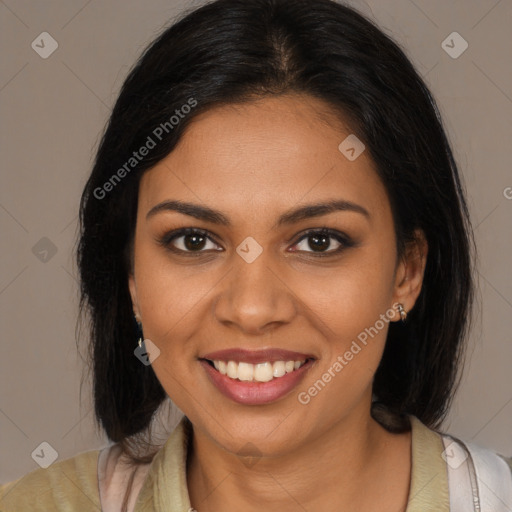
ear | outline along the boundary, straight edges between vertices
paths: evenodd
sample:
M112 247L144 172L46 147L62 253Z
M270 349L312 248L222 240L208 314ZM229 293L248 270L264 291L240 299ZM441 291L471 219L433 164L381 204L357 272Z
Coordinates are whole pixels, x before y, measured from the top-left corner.
M129 278L129 290L130 292L133 309L134 314L136 318L139 323L141 321L139 305L138 302L136 285L135 280L133 273L130 273Z
M405 252L398 265L396 273L392 304L401 303L407 313L413 308L418 297L421 291L426 264L428 251L428 244L423 230L417 229L414 233L415 239L407 244ZM399 322L400 316L395 307L392 307L396 314L394 320Z

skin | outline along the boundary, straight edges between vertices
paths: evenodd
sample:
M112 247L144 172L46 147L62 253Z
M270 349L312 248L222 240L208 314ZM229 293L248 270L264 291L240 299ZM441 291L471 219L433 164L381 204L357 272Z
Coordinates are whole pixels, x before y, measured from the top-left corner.
M187 478L191 504L198 512L276 510L371 511L377 502L381 511L398 512L406 508L410 482L411 434L390 434L370 417L372 381L384 348L389 323L305 406L298 401L297 394L310 388L350 347L353 341L399 301L409 312L420 293L428 248L421 231L402 259L398 258L392 215L386 191L366 150L354 161L349 161L337 147L351 132L327 104L315 98L291 94L212 109L194 118L175 150L141 178L130 290L135 314L143 324L144 334L162 351L152 366L165 391L194 424L193 442L187 461ZM234 347L249 349L282 348L314 355L316 360L302 382L290 394L270 404L252 406L235 403L220 393L210 382L197 357L209 352ZM272 225L282 213L307 203L320 202L332 199L345 199L366 208L370 217L351 211L339 211L276 228ZM173 253L157 241L171 230L184 227L202 228L213 235L199 248L200 256ZM188 201L221 211L233 223L229 228L173 211L163 211L146 218L152 207L166 200ZM324 227L346 234L357 243L330 257L315 257L315 242L301 236L305 230ZM250 265L235 250L250 235L264 250ZM168 244L184 251L186 238L181 236ZM334 251L341 245L333 238L320 252ZM392 322L401 319L395 309Z

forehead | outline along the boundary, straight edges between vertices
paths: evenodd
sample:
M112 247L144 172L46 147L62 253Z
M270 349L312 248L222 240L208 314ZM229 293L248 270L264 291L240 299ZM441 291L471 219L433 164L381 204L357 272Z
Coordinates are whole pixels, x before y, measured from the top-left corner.
M312 97L300 95L289 95L261 99L254 102L213 108L197 116L186 129L179 143L171 153L143 176L140 186L139 207L146 212L159 202L175 199L200 202L234 215L256 207L263 213L273 214L287 209L296 204L328 199L342 199L358 203L378 215L385 214L389 207L386 193L366 149L352 162L339 149L339 144L352 134L351 130L327 104Z

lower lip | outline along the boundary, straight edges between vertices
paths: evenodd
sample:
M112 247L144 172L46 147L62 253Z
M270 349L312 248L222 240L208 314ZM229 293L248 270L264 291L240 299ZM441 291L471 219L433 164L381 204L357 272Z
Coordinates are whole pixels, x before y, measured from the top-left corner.
M314 360L309 360L298 369L267 382L248 382L230 378L226 375L222 374L204 360L199 361L202 365L211 381L222 394L238 403L248 405L259 405L273 402L283 397L289 393L298 385L312 365Z

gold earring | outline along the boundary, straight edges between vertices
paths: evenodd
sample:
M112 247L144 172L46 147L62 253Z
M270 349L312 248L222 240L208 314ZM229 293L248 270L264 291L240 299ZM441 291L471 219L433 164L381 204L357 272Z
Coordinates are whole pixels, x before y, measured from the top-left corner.
M401 319L402 322L405 322L407 317L407 313L401 303L398 303L397 306Z

